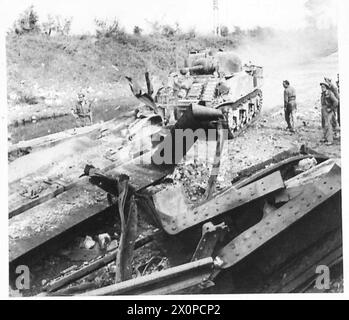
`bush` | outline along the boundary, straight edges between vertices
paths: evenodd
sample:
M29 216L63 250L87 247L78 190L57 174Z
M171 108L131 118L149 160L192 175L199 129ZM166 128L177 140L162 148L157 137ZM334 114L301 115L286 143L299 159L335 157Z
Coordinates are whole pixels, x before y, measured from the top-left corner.
M53 17L49 14L47 22L42 23L41 28L44 33L50 36L52 32L62 35L69 35L72 21L72 18L61 18L63 17L57 15Z
M143 30L138 26L134 26L133 33L135 35L141 35L141 34Z
M34 10L34 8L32 4L31 6L26 9L15 22L14 25L14 32L19 35L26 33L36 32L40 31L39 22L38 24L39 19L38 15Z
M229 34L229 30L227 26L221 26L220 33L222 37L227 37Z
M119 39L125 38L126 34L122 28L120 27L119 20L115 19L109 23L108 21L104 20L95 19L96 29L96 37L99 38L107 38L111 37L116 38L121 38Z

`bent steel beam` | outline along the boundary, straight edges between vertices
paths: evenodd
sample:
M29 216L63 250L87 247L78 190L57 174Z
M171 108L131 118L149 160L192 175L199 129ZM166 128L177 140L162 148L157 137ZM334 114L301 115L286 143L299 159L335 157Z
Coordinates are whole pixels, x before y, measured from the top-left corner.
M252 227L241 234L220 250L217 256L219 260L223 262L221 267L224 269L233 266L270 240L299 220L341 190L341 169L335 164L331 171L325 176L318 180L316 184L310 184L304 185L304 191L297 196L278 209L268 214L268 216Z
M284 183L282 178L280 172L275 172L264 178L247 185L239 189L232 187L210 200L195 206L188 203L182 189L175 186L171 186L153 195L153 200L161 225L166 232L170 234L176 234L188 228L208 220L214 217L227 212L280 189L284 188Z

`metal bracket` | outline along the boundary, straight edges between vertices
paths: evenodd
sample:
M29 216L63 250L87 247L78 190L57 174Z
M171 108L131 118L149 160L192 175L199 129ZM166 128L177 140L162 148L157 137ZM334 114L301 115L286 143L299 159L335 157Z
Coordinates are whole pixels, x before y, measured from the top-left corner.
M224 235L228 232L228 228L224 222L220 223L222 224L215 225L211 222L206 222L202 227L202 236L194 253L191 261L195 261L211 256L216 245L219 240L221 240Z

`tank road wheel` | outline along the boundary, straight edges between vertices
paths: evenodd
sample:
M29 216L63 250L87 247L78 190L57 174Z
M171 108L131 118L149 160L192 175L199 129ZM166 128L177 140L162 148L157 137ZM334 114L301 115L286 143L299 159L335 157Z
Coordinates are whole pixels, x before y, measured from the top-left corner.
M239 135L255 121L256 121L262 107L262 103L263 99L261 90L257 92L254 96L244 102L245 103L226 105L218 108L223 111L222 112L225 118L225 128L228 129L228 138L232 139Z

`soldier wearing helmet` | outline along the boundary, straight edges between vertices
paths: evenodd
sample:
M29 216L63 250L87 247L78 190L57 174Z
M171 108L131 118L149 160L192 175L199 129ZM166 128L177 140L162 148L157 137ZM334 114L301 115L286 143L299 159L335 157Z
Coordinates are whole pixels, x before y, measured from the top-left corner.
M330 89L330 86L325 82L320 83L322 93L321 96L321 114L322 118L323 138L321 141L326 143L326 145L333 145L333 134L335 119L335 112L338 106L338 101L334 94Z
M330 90L332 91L338 101L338 106L336 111L335 109L335 118L334 118L340 126L340 100L339 91L337 87L332 81L330 78L324 77L324 80L327 85L328 85L329 89Z

